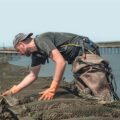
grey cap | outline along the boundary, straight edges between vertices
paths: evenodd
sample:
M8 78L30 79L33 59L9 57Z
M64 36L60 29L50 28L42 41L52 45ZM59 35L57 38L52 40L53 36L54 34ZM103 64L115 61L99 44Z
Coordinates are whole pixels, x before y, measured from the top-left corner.
M13 41L13 44L14 48L15 48L17 44L21 41L27 40L27 38L29 38L34 34L32 33L27 34L21 33L20 33L16 35Z

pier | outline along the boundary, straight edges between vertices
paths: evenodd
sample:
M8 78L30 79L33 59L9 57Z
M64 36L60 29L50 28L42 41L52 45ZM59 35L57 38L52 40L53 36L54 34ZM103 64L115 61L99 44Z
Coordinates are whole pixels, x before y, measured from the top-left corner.
M18 55L18 53L15 49L11 48L0 48L0 63L5 63L9 60L13 58L12 57L15 55Z
M4 55L2 54L6 55L10 55L14 54L17 55L18 53L15 49L11 48L10 49L8 48L0 48L0 55Z

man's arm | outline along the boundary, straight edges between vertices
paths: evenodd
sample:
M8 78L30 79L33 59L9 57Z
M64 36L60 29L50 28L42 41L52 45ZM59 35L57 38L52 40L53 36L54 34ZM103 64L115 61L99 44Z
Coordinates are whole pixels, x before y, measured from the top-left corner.
M55 49L51 52L50 57L54 62L55 64L55 70L52 83L51 82L50 88L40 93L41 94L43 95L40 97L40 100L48 100L53 99L54 96L59 86L60 80L61 80L65 69L66 63L63 57L59 51L57 50L59 49Z
M34 81L36 80L40 69L40 65L36 66L32 68L31 69L30 73L21 81L23 82L20 82L17 86L21 89L25 88L26 87Z
M24 88L26 87L34 81L35 81L38 75L40 69L40 65L36 66L32 68L31 69L30 73L17 85L15 85L9 90L6 91L1 95L5 96L18 93L20 91Z
M61 54L58 50L59 49L55 49L52 51L50 56L53 61L54 61L55 65L55 70L53 78L53 80L57 82L58 84L62 78L65 68L66 64L66 62Z

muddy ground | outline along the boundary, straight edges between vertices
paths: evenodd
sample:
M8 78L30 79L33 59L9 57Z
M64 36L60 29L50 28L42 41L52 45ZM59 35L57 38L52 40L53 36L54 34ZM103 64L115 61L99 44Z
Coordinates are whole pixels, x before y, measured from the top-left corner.
M72 83L68 83L63 80L61 82L60 87L55 97L55 99L48 101L38 101L38 97L39 97L38 93L44 89L48 88L51 82L52 78L51 76L49 77L43 77L39 78L33 83L28 87L23 90L19 93L13 96L12 95L12 100L16 100L16 105L12 106L10 106L10 101L12 104L11 97L6 99L1 97L0 100L0 120L120 120L120 102L116 101L110 104L106 104L104 105L98 104L96 100L87 99L76 96L72 91L73 88ZM20 67L6 63L2 64L0 64L0 92L2 92L11 87L15 84L18 84L24 77L29 72L26 68Z

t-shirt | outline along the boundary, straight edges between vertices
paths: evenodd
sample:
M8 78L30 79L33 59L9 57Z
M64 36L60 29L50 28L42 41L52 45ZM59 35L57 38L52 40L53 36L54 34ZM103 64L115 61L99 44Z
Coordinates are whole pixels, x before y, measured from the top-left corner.
M38 51L33 53L32 54L32 63L31 65L32 67L40 64L45 64L46 60L48 60L49 57L52 50L54 50L56 48L58 49L66 61L68 61L68 63L71 63L78 54L80 49L81 49L80 46L80 39L85 37L83 37L75 34L70 33L56 32L47 32L36 36L35 39L35 43L38 49ZM79 46L73 48L73 44L77 44ZM64 45L69 44L69 47Z

